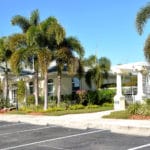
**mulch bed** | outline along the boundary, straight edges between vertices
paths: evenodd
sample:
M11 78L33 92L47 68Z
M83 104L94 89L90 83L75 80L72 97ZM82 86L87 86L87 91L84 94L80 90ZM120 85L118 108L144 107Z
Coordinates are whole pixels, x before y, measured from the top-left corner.
M129 119L142 120L150 120L150 116L137 115L132 115Z

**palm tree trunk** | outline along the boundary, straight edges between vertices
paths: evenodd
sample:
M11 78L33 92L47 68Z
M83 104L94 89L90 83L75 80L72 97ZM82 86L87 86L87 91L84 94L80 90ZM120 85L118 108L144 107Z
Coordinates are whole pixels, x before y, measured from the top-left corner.
M57 77L58 81L58 85L57 94L57 106L61 105L60 104L61 98L61 75L58 75Z
M34 94L35 96L35 105L38 106L38 101L39 93L38 80L38 71L36 71L34 76L34 80L35 90Z
M45 72L44 83L44 110L47 110L48 106L48 88L47 84L48 78L48 72Z
M4 96L6 103L7 106L8 98L8 72L7 63L4 65L6 65L5 68L5 74L4 85L5 83L4 92Z

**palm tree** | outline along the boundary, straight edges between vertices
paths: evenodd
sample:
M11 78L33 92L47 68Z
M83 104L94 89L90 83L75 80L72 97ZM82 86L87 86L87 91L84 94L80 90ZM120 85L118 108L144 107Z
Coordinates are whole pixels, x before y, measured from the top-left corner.
M86 79L86 81L90 88L92 86L92 82L93 80L95 84L97 89L101 88L101 86L105 78L106 79L108 76L108 72L110 69L111 63L109 59L105 57L101 57L99 60L96 56L93 55L89 57L86 61L86 65L88 65L90 69L87 72L85 77Z
M25 66L26 63L27 65L28 60L27 47L26 38L25 34L14 34L9 37L9 46L13 53L12 54L9 60L10 66L12 71L15 75L19 77L20 74L22 70ZM18 108L18 103L20 100L21 99L17 99L21 97L17 95L16 106L17 110ZM24 95L25 100L26 103L26 97L25 92L24 90L24 94L23 93L21 94ZM17 83L22 83L21 79L20 82ZM23 98L24 97L20 98L23 99ZM20 93L19 95L21 95Z
M150 19L150 3L148 3L145 7L141 8L139 12L137 13L136 20L136 24L137 32L141 35L142 35L144 26L147 22L148 19ZM144 48L144 54L147 60L150 62L150 35L148 35L148 39L147 37Z
M34 27L39 25L40 21L39 12L36 8L36 10L32 11L30 16L31 17L27 18L23 16L19 15L14 16L11 21L12 25L16 25L20 27L22 29L23 33L26 33L29 29L30 28ZM34 87L35 93L34 91L35 97L35 104L37 107L38 103L39 92L38 85L38 68L37 66L39 65L35 65L37 64L37 58L36 60L37 56L33 55L31 56L33 61L31 61L36 64L33 64L35 66L34 69L34 81L35 89ZM34 45L32 45L32 51L34 54ZM30 46L31 48L31 45Z
M9 46L9 41L7 37L2 37L4 38L0 38L0 63L3 63L4 67L5 80L3 81L5 81L4 92L4 98L6 101L7 104L8 96L8 70L9 72L8 67L8 62L11 56L12 52L9 48L8 44Z
M39 66L39 67L44 77L44 110L47 110L48 104L47 106L48 100L48 93L47 89L48 89L47 85L48 77L48 69L49 65L52 60L53 57L52 56L57 46L64 38L65 32L64 30L58 22L56 18L52 17L50 17L48 18L42 22L41 22L39 26L30 27L28 31L27 32L27 37L30 44L35 46L37 50L36 53Z
M57 98L57 105L59 106L61 99L61 81L62 71L63 71L65 66L67 67L69 72L72 71L73 74L75 70L71 68L74 68L76 63L75 63L77 59L75 56L76 55L80 56L79 57L79 58L83 57L84 53L84 50L82 46L79 41L80 40L78 40L74 37L67 37L69 38L64 38L64 39L58 46L57 51L55 56L57 65L57 77L58 81Z

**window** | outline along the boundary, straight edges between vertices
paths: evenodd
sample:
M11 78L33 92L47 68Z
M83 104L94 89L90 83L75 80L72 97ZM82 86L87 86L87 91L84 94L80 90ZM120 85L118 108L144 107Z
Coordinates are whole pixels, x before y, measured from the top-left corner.
M33 82L30 82L29 85L29 90L30 94L33 94L34 92L34 86Z
M76 77L75 76L72 80L72 92L75 92L80 89L80 82L78 78Z
M53 81L54 80L50 79L48 81L48 96L52 96L53 94Z

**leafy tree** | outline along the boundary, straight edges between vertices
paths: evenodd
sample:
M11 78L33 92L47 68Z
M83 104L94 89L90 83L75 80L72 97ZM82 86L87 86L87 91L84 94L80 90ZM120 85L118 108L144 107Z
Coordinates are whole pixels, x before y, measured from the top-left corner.
M136 20L136 25L137 31L141 36L143 32L143 29L145 25L146 24L148 19L150 19L150 3L147 4L147 5L140 9L141 10L137 13ZM144 50L144 54L147 60L150 62L150 35L148 35L148 36L145 43Z
M96 56L92 55L87 59L85 64L89 66L89 69L86 74L85 79L86 77L86 81L90 88L92 86L92 82L93 80L95 84L97 89L100 88L101 88L101 86L103 82L103 80L107 78L108 76L108 72L110 69L111 63L109 59L105 57L101 57L99 60Z

